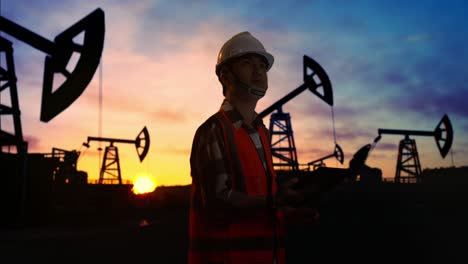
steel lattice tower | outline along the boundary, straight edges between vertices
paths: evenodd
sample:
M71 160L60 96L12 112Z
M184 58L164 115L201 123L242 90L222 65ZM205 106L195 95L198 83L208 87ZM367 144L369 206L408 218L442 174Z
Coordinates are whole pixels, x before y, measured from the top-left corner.
M275 169L286 170L298 170L298 164L297 153L294 139L294 135L291 123L290 114L282 112L280 107L277 112L272 114L270 118L270 125L269 129L270 133L270 137L272 156L276 158L277 162L273 161L273 165ZM283 147L280 143L286 142L287 146Z
M16 76L14 66L12 42L0 37L0 58L6 58L6 68L0 67L0 93L7 90L9 87L10 101L11 106L5 105L0 102L0 115L12 115L14 132L12 133L2 130L0 123L0 152L2 152L3 146L15 146L17 154L26 154L26 142L24 142L20 117L20 113L16 80Z
M406 137L399 142L399 147L397 160L395 180L397 182L421 182L421 166L417 149L415 140L408 137Z

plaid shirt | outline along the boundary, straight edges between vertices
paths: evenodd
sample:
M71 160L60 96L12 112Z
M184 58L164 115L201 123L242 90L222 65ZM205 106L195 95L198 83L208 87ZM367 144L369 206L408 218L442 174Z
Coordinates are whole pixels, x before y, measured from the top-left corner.
M205 207L211 204L222 204L226 206L231 205L237 201L245 199L248 194L231 189L229 178L229 166L230 162L226 156L224 138L222 128L213 115L198 128L194 138L190 160L192 180L194 184L198 184L201 194L199 205ZM258 118L256 112L252 126L248 125L244 120L241 114L225 99L220 107L224 111L236 130L241 129L246 130L255 145L264 168L266 168L266 160L259 134L257 130L258 125L264 125L262 119Z

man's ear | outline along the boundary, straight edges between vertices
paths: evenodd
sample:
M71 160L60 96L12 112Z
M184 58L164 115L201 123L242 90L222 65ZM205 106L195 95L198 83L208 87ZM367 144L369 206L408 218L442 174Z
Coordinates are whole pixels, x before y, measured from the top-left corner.
M228 67L223 67L220 72L219 80L223 85L228 86L228 84L233 82L234 78L233 79L233 75L231 71Z

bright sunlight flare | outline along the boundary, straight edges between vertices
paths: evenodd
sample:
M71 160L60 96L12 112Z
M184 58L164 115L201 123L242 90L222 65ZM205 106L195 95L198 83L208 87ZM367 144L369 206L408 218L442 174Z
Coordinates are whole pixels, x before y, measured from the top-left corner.
M153 178L149 176L145 175L138 175L140 176L136 176L133 180L133 186L132 191L136 194L142 194L152 192L156 189L156 184Z

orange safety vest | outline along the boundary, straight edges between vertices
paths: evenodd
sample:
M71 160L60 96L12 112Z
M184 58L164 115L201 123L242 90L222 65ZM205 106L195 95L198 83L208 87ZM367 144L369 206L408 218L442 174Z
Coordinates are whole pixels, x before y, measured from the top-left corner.
M192 204L190 211L190 241L188 259L188 264L217 263L231 264L244 263L260 263L271 264L275 254L277 258L276 263L283 264L285 260L284 239L284 222L282 212L269 209L239 211L226 209L217 211L212 209L201 208ZM276 175L273 169L269 140L267 135L266 128L262 125L257 126L267 163L267 171L263 166L257 150L245 128L236 130L222 109L214 115L222 127L225 145L225 153L231 162L227 168L233 190L243 192L249 195L274 195L277 190L275 183ZM196 182L192 187L192 195L198 191Z

